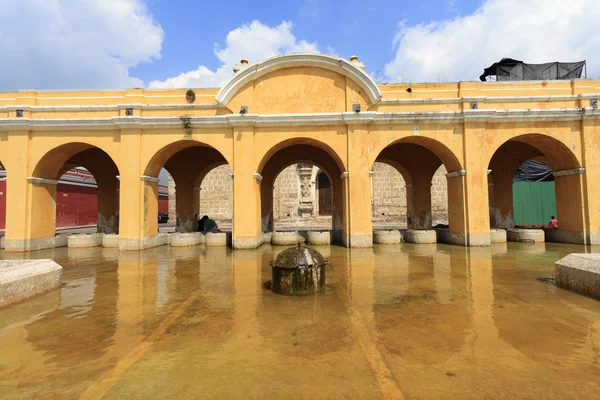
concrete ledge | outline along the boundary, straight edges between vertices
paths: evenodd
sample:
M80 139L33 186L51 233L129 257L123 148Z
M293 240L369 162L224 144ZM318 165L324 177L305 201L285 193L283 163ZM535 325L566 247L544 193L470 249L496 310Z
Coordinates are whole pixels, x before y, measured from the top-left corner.
M215 247L226 246L230 240L228 240L228 232L207 232L205 238L205 245L208 247Z
M102 242L102 246L105 248L118 248L119 246L119 238L118 234L107 234L103 237Z
M434 230L421 230L407 229L405 236L406 241L410 243L423 244L433 244L437 243L437 232Z
M490 237L491 243L506 243L507 241L507 233L505 229L491 229L490 232Z
M314 245L327 245L331 244L331 232L329 231L309 231L307 234L307 240L309 244Z
M54 247L57 248L62 247L66 247L68 246L68 242L69 236L65 235L60 235L62 236L56 236L54 239Z
M541 243L545 242L545 234L543 230L539 229L525 229L513 228L507 230L507 240L512 242L533 243Z
M169 243L171 247L187 247L199 245L205 243L206 237L202 232L193 232L189 233L174 233L170 234Z
M19 252L32 251L53 248L55 247L55 236L51 237L32 239L5 239L4 241L5 251L10 252Z
M600 300L600 254L570 254L555 263L556 281L559 287L591 297Z
M141 239L137 239L119 238L119 249L129 251L136 251L165 245L169 243L170 235L167 233L160 233L155 236L147 237Z
M68 248L84 248L102 246L105 234L82 234L70 235L68 238Z
M371 248L373 244L373 237L372 233L369 235L350 235L349 240L350 238L350 247L353 248Z
M559 229L544 229L545 237L545 241L549 242L560 243L579 244L581 245L586 244L586 235L582 232L577 232L567 231Z
M239 250L250 250L255 249L261 246L264 242L264 234L261 232L258 236L252 237L239 237L232 238L232 245L234 249Z
M62 267L53 261L48 259L40 260L22 260L0 261L0 308L17 302L32 296L52 290L60 287L62 280Z
M305 239L296 231L286 232L280 232L276 231L272 233L271 245L294 245L300 243L304 243Z
M398 244L402 242L402 235L399 230L377 230L373 232L373 244Z

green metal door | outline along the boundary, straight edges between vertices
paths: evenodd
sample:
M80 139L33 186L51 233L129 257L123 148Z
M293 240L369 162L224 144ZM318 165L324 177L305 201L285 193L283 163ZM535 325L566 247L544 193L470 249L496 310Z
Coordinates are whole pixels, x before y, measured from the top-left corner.
M555 182L517 182L513 183L513 210L515 223L519 225L542 224L547 224L552 216L556 216Z

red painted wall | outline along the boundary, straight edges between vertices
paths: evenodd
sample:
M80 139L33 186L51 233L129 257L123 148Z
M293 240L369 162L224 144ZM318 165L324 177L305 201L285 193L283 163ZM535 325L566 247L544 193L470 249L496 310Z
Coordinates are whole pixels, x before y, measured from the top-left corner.
M97 188L93 187L81 186L59 183L57 186L56 227L67 227L93 225L97 224ZM0 180L0 229L5 230L6 200L6 180ZM159 212L168 212L168 195L159 195Z
M5 229L5 225L6 205L6 182L7 181L4 180L0 181L0 229Z
M67 227L91 225L96 225L98 208L97 201L97 188L91 187L71 185L59 183L57 187L56 212L56 227Z
M168 196L163 196L159 195L158 206L158 211L160 212L164 212L168 213Z

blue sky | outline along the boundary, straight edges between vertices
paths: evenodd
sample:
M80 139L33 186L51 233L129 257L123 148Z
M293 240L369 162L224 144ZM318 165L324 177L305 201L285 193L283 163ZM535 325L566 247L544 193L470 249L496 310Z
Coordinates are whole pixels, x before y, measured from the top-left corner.
M162 80L182 72L191 70L202 64L213 70L219 67L219 60L212 54L215 44L222 46L228 32L256 20L268 26L277 26L283 21L292 21L294 35L309 42L317 42L323 52L333 49L338 55L347 58L356 53L374 75L378 70L381 75L385 65L395 54L392 45L400 20L412 25L433 20L443 20L474 11L481 2L475 0L449 2L445 0L407 1L391 0L374 1L370 4L364 0L302 1L227 1L227 9L225 13L221 2L183 0L172 1L155 0L148 2L148 7L165 31L162 54L162 60L149 64L141 64L131 71L145 81ZM191 21L206 21L195 26Z
M484 68L504 56L530 62L569 61L587 60L588 77L600 78L600 8L595 0L465 0L381 1L333 0L263 1L121 0L0 0L0 91L23 89L114 89L130 87L168 88L173 87L213 87L222 85L231 75L232 68L242 57L254 61L289 52L319 52L347 58L355 53L379 82L439 82L476 80Z

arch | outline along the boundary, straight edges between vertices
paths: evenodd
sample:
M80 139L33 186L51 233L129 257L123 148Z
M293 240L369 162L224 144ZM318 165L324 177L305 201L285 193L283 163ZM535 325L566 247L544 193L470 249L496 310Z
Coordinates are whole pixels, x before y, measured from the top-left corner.
M428 150L432 153L436 155L445 166L448 172L452 172L464 169L459 159L454 153L453 151L440 141L430 138L422 136L417 136L415 135L399 139L388 144L379 151L373 162L381 161L380 158L387 159L385 152L389 149L402 144L411 144L416 146L420 146Z
M279 142L270 148L264 155L258 165L257 171L260 175L264 170L265 166L277 152L297 145L310 146L321 150L327 153L332 160L336 163L340 174L346 171L346 169L341 157L337 154L335 150L325 143L321 141L305 137L300 137L286 140ZM307 163L310 163L316 165L314 160L305 159ZM296 158L299 160L303 159L303 157ZM302 161L295 161L298 162L304 162ZM288 166L294 163L294 162L288 165Z
M382 94L376 82L366 73L351 62L342 58L338 58L322 54L298 53L287 54L275 56L268 59L251 64L244 69L232 76L221 88L217 94L215 100L221 105L226 106L235 94L247 84L271 72L279 69L297 67L305 67L310 66L330 70L345 76L351 79L361 86L372 105L378 102L381 98Z
M525 144L537 150L550 161L555 171L572 169L581 167L581 164L573 152L561 141L551 136L535 133L531 133L517 136L503 142L496 147L491 154L490 158L490 162L499 150L508 143L516 142Z
M45 153L37 163L33 170L32 177L56 180L60 178L64 165L72 158L85 151L94 150L91 156L96 159L103 159L109 161L119 170L119 165L111 155L103 149L94 145L82 142L72 142L57 146Z
M36 165L33 171L32 178L41 178L41 181L32 181L32 202L34 203L32 220L36 222L35 229L40 237L53 237L60 217L67 218L62 222L70 225L74 223L78 226L91 220L82 221L79 217L74 222L71 210L74 201L79 201L94 209L93 202L88 198L82 200L81 196L97 196L97 213L96 217L97 231L101 233L118 233L119 219L119 169L113 158L101 148L88 143L78 142L73 142L60 145L45 153ZM95 194L88 189L80 192L81 186L75 191L76 197L71 200L69 194L75 189L71 188L58 199L56 194L63 189L57 181L69 170L75 167L83 167L93 176L96 183ZM67 203L61 202L65 196ZM48 215L57 216L49 219Z
M586 242L586 232L582 183L582 177L583 170L579 161L573 151L559 139L544 134L533 133L516 136L500 143L490 157L489 166L488 184L490 188L489 195L490 224L492 228L513 228L517 222L514 218L513 189L513 177L518 168L526 161L532 159L540 160L551 168L555 178L555 191L557 216L559 220L559 230L548 232L546 240L580 244ZM539 221L544 224L548 222Z
M400 174L405 182L405 184L412 184L412 179L411 175L405 167L400 163L396 161L388 159L377 159L373 164L372 170L373 168L375 163L382 163L390 166L400 173Z
M263 230L268 230L272 227L273 209L273 185L277 177L283 170L291 165L298 163L310 164L319 168L327 175L334 188L334 211L332 217L332 223L335 237L342 229L345 218L344 191L342 185L342 174L344 170L342 161L332 149L323 143L313 139L297 138L281 142L269 149L261 161L257 172L263 176L261 183L261 218Z
M153 177L157 177L160 171L173 156L182 151L187 149L197 147L206 149L206 155L210 156L213 158L221 158L223 162L231 165L231 162L218 150L214 147L199 141L191 140L180 140L164 146L157 151L148 162L144 170L144 175Z

